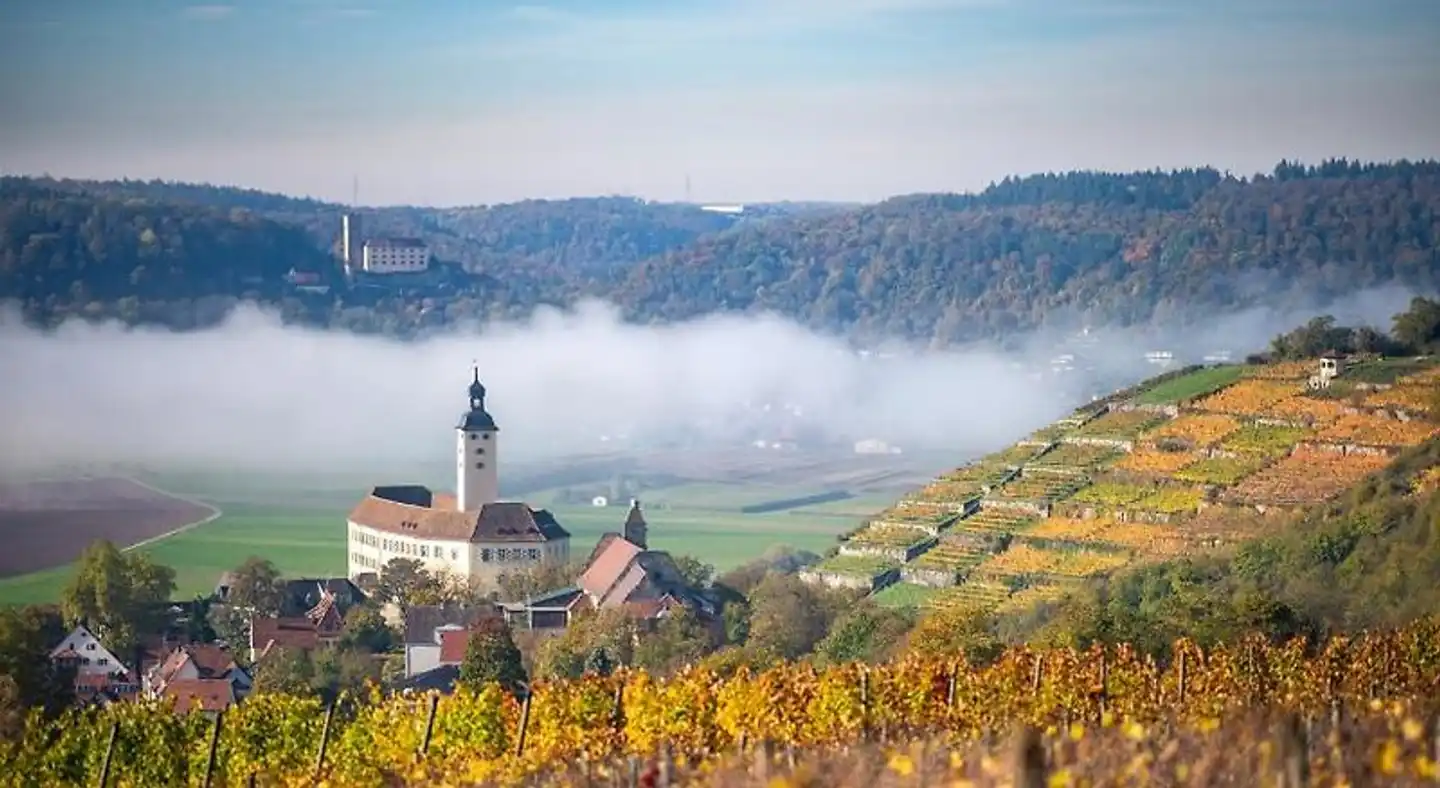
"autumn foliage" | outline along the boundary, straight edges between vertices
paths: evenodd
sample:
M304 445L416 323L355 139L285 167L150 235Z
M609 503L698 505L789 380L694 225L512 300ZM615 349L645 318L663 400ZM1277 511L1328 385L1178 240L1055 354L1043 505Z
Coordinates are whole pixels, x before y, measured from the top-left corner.
M909 657L886 665L817 668L791 663L760 673L725 678L692 668L664 681L636 672L535 686L529 708L494 684L448 696L400 695L342 699L327 726L325 710L313 699L258 695L223 716L215 749L212 785L240 784L255 773L265 785L506 782L547 771L661 753L694 766L755 745L823 749L868 740L928 739L955 744L1022 725L1068 732L1074 727L1204 726L1254 710L1273 709L1313 718L1382 703L1397 703L1407 714L1433 711L1440 693L1440 623L1426 620L1399 632L1335 639L1314 650L1302 640L1276 645L1257 638L1203 652L1188 640L1175 643L1172 658L1163 665L1126 647L1084 650L1011 648L989 665L973 668L962 658ZM111 785L198 785L210 759L211 718L176 714L159 704L141 703L70 712L50 724L34 717L21 740L0 745L7 785L97 782L112 729Z

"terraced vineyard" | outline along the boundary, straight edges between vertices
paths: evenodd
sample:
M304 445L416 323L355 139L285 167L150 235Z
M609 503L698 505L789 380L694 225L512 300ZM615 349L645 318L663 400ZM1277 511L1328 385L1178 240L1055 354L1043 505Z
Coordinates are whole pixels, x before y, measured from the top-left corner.
M988 508L983 506L977 513L956 522L953 528L958 531L965 531L995 533L1015 533L1023 530L1039 520L1037 515L1022 510L1003 507Z
M1069 475L1053 474L1038 470L1033 472L1023 471L1021 475L991 492L988 497L1004 500L1045 502L1053 502L1067 497L1085 485L1085 481Z
M1440 367L1421 360L1383 360L1343 367L1327 387L1308 391L1307 381L1320 370L1318 362L1203 369L1125 393L1129 400L1110 400L1039 429L1019 444L947 473L875 519L850 542L912 549L908 564L868 557L842 556L821 564L828 571L875 577L895 568L913 567L901 590L876 594L891 603L923 607L1020 610L1023 605L1060 595L1084 578L1108 573L1136 561L1158 560L1219 547L1279 528L1299 507L1328 500L1387 465L1396 452L1440 434ZM1417 489L1440 484L1434 472L1415 481ZM921 582L956 583L949 588L925 588Z
M1029 463L1029 467L1084 470L1096 467L1120 458L1125 452L1110 446L1090 444L1062 443Z

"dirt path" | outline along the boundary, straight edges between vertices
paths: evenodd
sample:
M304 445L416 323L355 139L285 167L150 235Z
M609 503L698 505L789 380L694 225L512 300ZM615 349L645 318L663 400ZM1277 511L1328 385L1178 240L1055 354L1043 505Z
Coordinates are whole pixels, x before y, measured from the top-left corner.
M153 492L209 510L210 514L202 519L183 525L162 534L145 539L122 548L123 551L129 551L143 547L199 527L212 522L222 516L223 512L220 508L211 503L183 495L164 490L132 477L121 477L128 481Z

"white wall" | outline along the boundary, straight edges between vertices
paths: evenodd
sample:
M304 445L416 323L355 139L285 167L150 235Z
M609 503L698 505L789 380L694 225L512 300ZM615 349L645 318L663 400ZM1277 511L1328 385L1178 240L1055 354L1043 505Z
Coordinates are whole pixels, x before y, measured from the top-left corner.
M407 272L419 272L427 269L430 261L430 250L426 247L375 245L366 244L363 251L363 270L370 273L381 274Z
M485 504L499 500L498 479L498 433L489 431L471 432L457 430L456 484L458 508L462 511L478 511Z

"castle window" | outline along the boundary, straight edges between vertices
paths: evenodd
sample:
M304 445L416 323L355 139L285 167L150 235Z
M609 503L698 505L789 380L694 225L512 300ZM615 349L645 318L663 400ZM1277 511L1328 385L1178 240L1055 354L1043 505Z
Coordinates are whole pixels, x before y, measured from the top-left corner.
M481 562L489 562L493 560L493 555L491 549L486 548L481 550Z
M482 462L477 462L475 466L477 470L479 469L483 469L484 467L484 463Z
M452 548L450 552L450 557L452 561L458 561L459 557L457 549Z
M483 434L482 435L482 439L487 441L490 440L491 436L489 433L485 433Z
M478 447L474 450L476 455L484 455L485 451L484 447Z
M476 440L478 435L474 433L470 433L468 437L469 437L470 440Z
M420 555L423 559L429 557L429 548L425 545L420 545Z

